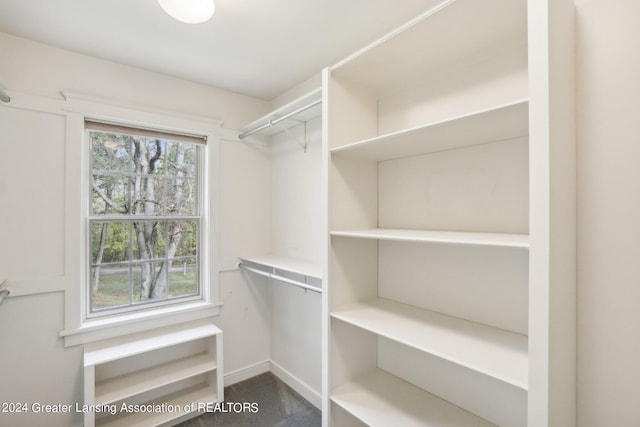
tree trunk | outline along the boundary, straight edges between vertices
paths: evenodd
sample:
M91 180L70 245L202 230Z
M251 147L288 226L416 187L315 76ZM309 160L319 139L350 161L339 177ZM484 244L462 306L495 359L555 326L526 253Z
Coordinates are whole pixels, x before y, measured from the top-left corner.
M107 223L103 223L101 227L99 247L96 259L96 264L98 265L102 263L106 241L107 231ZM100 273L101 267L97 266L99 267L95 267L93 277L93 283L92 296L95 297L98 291L99 287Z
M168 295L168 275L172 265L172 260L180 244L182 237L182 223L178 222L172 222L167 225L168 244L166 249L168 260L162 264L155 287L153 291L153 298L162 298ZM175 191L172 198L174 203L173 210L180 212L182 208L184 196L183 188L185 179L184 164L184 158L185 154L183 145L177 145L175 166L176 170Z

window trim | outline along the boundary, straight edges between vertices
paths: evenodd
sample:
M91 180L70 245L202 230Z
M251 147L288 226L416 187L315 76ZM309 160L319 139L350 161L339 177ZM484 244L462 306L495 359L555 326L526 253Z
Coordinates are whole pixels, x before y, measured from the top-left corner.
M216 316L221 310L219 278L219 248L218 244L220 184L219 180L221 139L234 139L234 131L223 129L220 121L200 116L193 116L93 98L87 96L65 92L61 110L66 116L67 128L65 166L66 175L65 184L65 242L66 274L71 281L65 290L65 329L59 333L64 339L65 346L72 346L182 322ZM202 300L152 309L89 320L86 316L86 253L85 249L86 235L85 218L87 218L88 176L88 150L85 143L85 119L116 122L138 127L150 127L171 132L181 132L206 136L208 144L204 147L207 166L204 172L204 196L201 202L206 213L201 226L204 234L202 260L205 272L202 278Z

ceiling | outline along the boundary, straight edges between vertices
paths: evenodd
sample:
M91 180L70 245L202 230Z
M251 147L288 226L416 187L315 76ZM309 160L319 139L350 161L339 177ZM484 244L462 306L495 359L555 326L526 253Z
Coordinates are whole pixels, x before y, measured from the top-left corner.
M312 77L324 67L335 63L423 11L430 2L423 0L216 0L216 12L210 22L194 25L183 24L166 15L155 0L0 0L0 31L85 54L225 89L269 101L289 88Z

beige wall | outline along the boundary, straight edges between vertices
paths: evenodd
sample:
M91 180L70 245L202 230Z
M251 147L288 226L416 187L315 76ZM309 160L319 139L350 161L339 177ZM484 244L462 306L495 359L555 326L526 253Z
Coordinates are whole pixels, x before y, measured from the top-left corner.
M625 426L640 426L640 243L640 134L640 2L636 0L576 0L577 14L577 102L578 170L578 423L580 427Z

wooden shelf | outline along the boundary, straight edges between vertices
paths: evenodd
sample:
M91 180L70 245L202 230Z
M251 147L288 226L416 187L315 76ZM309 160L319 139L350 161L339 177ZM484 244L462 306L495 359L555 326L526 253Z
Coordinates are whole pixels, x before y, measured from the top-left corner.
M477 145L527 136L528 132L528 100L521 100L510 104L498 106L492 109L484 110L415 128L380 136L339 147L331 150L332 155L344 156L381 161Z
M330 314L332 318L348 323L389 339L460 365L525 390L528 386L528 345L526 336L438 313L378 298L367 302L350 304L335 310Z
M159 365L146 369L122 376L99 382L96 384L95 399L98 405L111 403L157 388L166 384L175 382L204 373L212 371L216 369L216 362L210 354L202 354Z
M166 400L159 400L154 403L160 404L165 403L168 408L169 405L179 407L181 411L173 412L145 412L122 414L112 417L108 417L97 420L96 425L102 427L142 427L155 426L172 421L177 421L186 418L198 415L197 413L189 413L184 410L185 406L193 404L197 410L198 403L213 402L217 402L217 395L208 384L198 387L189 389L168 396Z
M105 340L85 346L84 359L84 367L91 366L171 346L215 335L222 332L214 324L206 320L201 320L183 324L128 335L121 337Z
M271 254L264 255L244 257L240 257L241 260L248 262L282 270L309 277L320 279L322 278L322 274L320 266L312 262Z
M525 1L503 0L487 0L480 2L472 0L430 2L432 8L400 28L366 47L330 68L333 76L356 82L377 92L381 92L407 83L437 70L446 69L483 54L497 46L512 43L516 40L525 43L527 36L527 6Z
M377 370L354 381L339 385L330 395L332 401L369 426L391 426L395 425L404 427L445 426L494 426L490 423L423 390L397 378L381 370Z
M294 111L322 98L322 88L318 88L277 109L266 115L248 124L241 129L241 133L250 131L270 121L286 115ZM321 103L292 117L280 122L288 128L298 125L301 122L308 121L321 116L322 110ZM280 126L272 126L259 131L260 135L273 135L283 131Z
M497 233L460 232L446 231L413 230L401 229L363 229L361 230L350 230L332 231L330 235L338 237L345 237L367 239L390 240L410 242L436 243L503 247L529 249L529 236L521 234Z

